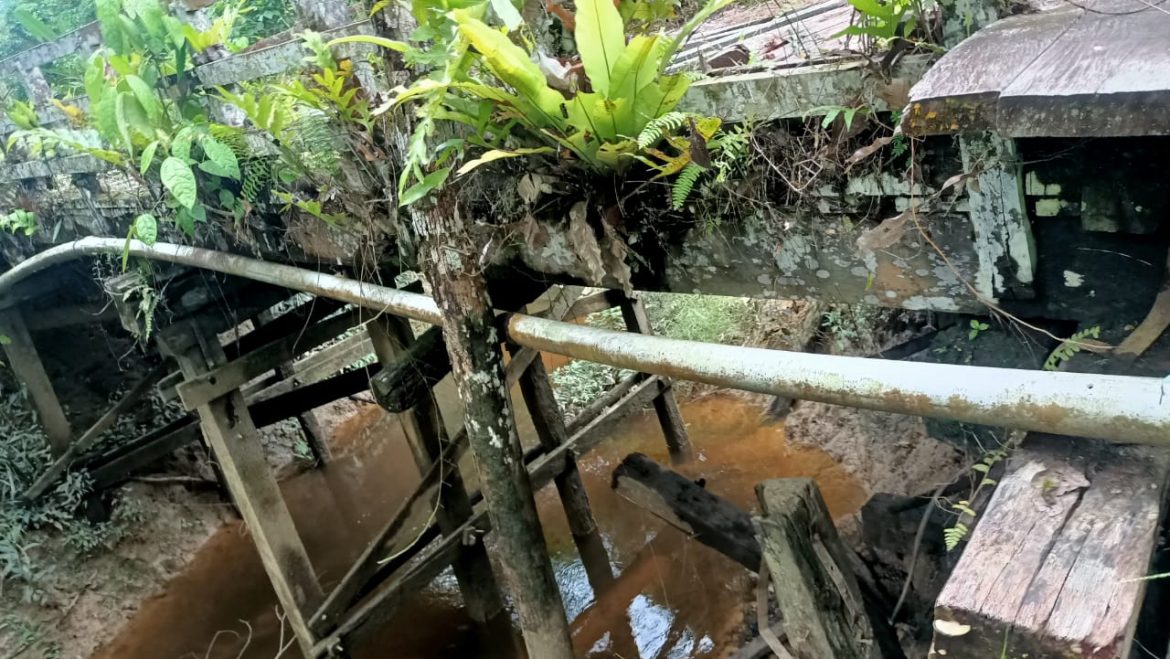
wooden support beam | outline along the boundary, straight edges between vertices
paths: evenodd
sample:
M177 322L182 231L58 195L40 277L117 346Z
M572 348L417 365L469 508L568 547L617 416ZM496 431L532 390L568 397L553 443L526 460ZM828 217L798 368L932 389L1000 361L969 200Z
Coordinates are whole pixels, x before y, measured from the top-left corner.
M572 537L582 559L589 581L595 593L600 593L610 585L614 579L609 559L592 513L587 491L572 455L569 455L563 472L554 477L554 482L561 500ZM569 439L561 409L557 401L542 360L535 357L530 362L518 381L542 448L550 452L568 443ZM513 360L518 362L517 355L523 351L512 346Z
M45 432L54 455L61 456L67 451L72 435L72 430L49 377L45 371L37 350L18 307L0 312L0 335L8 339L2 344L7 363L16 377L27 389L40 422Z
M574 320L583 318L595 313L619 306L625 299L623 291L608 289L580 298L574 303L565 317L566 320Z
M66 450L24 493L24 499L31 501L36 500L55 484L78 457L90 449L107 429L113 426L119 418L137 404L167 372L166 364L160 364L143 378L74 442Z
M654 401L655 410L660 422L673 464L677 464L689 461L693 456L693 452L679 406L671 388L670 379L660 379L660 394ZM649 335L654 333L643 302L639 296L635 295L626 298L621 304L622 315L629 331Z
M581 286L558 286L550 289L547 294L551 301L543 316L555 320L563 320L570 312L573 304L583 290ZM509 391L526 371L529 364L539 357L539 351L531 348L520 348L511 352L511 359L506 370L505 387Z
M643 454L635 453L626 457L613 473L612 487L619 495L683 531L700 542L731 558L753 572L759 569L761 558L760 547L753 530L751 516L728 501L709 492L689 479L658 464Z
M128 444L96 458L83 467L88 470L96 491L101 491L125 482L131 475L159 461L182 447L199 440L201 436L198 421L189 415L151 432Z
M429 395L430 390L452 371L441 327L431 327L410 343L410 347L393 362L383 362L383 370L371 381L371 390L381 406L390 412L399 413L413 408Z
M754 521L794 655L798 659L866 659L880 657L871 626L865 611L861 594L847 554L818 489L811 479L792 478L764 481L756 489L763 515Z
M375 353L368 335L358 333L351 336L314 354L307 356L293 363L292 376L299 384L313 383L327 377Z
M369 585L373 590L363 602L345 615L335 631L318 645L315 656L319 656L364 635L393 616L408 595L429 583L450 564L463 536L480 535L492 529L487 510L480 510L458 530L435 542L438 537L437 528L422 534L420 541L409 551L401 552L391 560L382 564ZM564 472L575 458L586 454L607 437L614 424L643 408L657 393L657 375L639 383L620 400L587 423L564 444L534 460L528 470L533 487L538 489L553 481L556 476ZM409 563L410 567L400 575L394 572Z
M301 354L334 339L361 322L362 309L351 310L326 319L307 328L302 332L288 334L230 362L226 362L205 373L190 377L176 388L186 408L190 410L242 387L251 380Z
M332 462L332 453L328 444L326 433L314 417L303 412L297 414L295 418L303 436L316 462L322 465ZM293 362L291 358L277 365L274 370L277 378L282 381L287 381L292 378L294 370ZM276 321L268 309L258 315L256 321L261 327ZM249 393L245 391L245 396Z
M473 515L472 506L456 461L443 454L448 434L432 390L428 388L412 409L401 412L398 417L421 474L425 475L436 462L442 475L435 518L443 535L453 532ZM484 622L503 610L503 600L495 580L486 550L481 541L463 544L453 565L467 611L473 620ZM380 362L385 365L393 365L399 362L414 340L409 321L403 318L384 314L367 325L370 338Z
M259 436L239 390L234 389L197 406L197 410L203 432L252 537L281 606L302 651L309 657L314 644L314 637L307 625L307 617L323 600L324 595L283 498L278 484L267 464ZM214 336L204 336L191 325L179 325L161 333L159 339L165 351L174 356L188 379L199 379L226 362L226 357Z
M291 334L300 334L312 325L331 315L344 307L344 302L325 297L313 297L313 298L247 333L225 346L224 350L230 360L234 360L247 353L258 349Z
M1141 454L1087 440L1078 441L1033 434L1015 451L953 572L936 600L934 640L931 657L951 659L1028 656L1109 659L1129 657L1147 582L1143 580L1157 543L1170 462L1164 453Z

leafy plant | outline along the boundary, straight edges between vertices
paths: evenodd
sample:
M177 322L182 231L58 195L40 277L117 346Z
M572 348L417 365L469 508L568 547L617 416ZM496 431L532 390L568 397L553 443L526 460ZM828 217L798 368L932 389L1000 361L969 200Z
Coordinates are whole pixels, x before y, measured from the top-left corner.
M0 230L6 231L13 234L20 233L26 236L31 236L37 231L38 225L37 218L35 214L26 210L20 209L16 209L6 215L0 216Z
M952 551L958 547L970 533L970 526L978 516L971 503L977 499L985 489L993 487L997 484L996 480L990 477L990 471L999 463L1007 458L1016 441L1010 439L1009 442L993 450L986 452L978 462L971 466L971 470L981 475L977 484L968 499L961 500L949 506L956 515L954 523L944 530L944 543L947 550Z
M1059 371L1065 363L1081 350L1094 349L1100 344L1096 340L1100 338L1101 326L1093 326L1077 332L1061 343L1054 349L1046 359L1042 367L1046 371Z
M973 341L983 332L991 328L988 323L982 322L977 319L971 319L969 322L969 335L968 333L969 340Z
M898 37L910 37L917 28L918 18L922 13L922 8L917 0L847 0L861 16L860 21L845 28L834 36L855 36L871 38L879 47Z

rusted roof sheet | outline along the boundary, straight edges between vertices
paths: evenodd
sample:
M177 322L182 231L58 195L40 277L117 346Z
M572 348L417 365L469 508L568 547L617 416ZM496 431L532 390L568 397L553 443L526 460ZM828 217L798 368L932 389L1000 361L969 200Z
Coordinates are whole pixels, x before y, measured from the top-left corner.
M1170 8L1161 7L1156 0L1090 0L1087 4L1070 5L1042 13L1005 18L976 33L949 52L911 89L911 105L902 127L912 134L949 133L987 129L1012 137L1080 137L1170 135Z

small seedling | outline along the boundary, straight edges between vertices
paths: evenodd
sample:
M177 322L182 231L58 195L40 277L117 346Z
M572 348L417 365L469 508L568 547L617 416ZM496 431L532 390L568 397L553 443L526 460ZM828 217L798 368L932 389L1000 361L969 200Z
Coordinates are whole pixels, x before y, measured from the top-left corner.
M980 321L976 319L971 319L970 323L969 340L975 340L981 332L988 330L990 328L989 324Z

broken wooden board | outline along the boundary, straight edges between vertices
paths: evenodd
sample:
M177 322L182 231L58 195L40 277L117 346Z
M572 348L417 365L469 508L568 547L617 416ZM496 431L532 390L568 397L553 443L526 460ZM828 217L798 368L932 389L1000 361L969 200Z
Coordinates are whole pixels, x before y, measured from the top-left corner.
M1168 456L1100 446L1091 441L1033 435L1017 450L936 604L932 657L952 659L984 659L991 656L1076 657L1107 659L1127 657L1146 586L1144 580L1157 537L1167 476Z
M1160 111L1170 100L1170 14L1143 0L1094 0L1084 9L1075 6L1005 18L976 33L943 56L911 91L911 105L902 124L907 133L919 135L990 129L1006 137L1089 137L1170 135L1170 116Z

